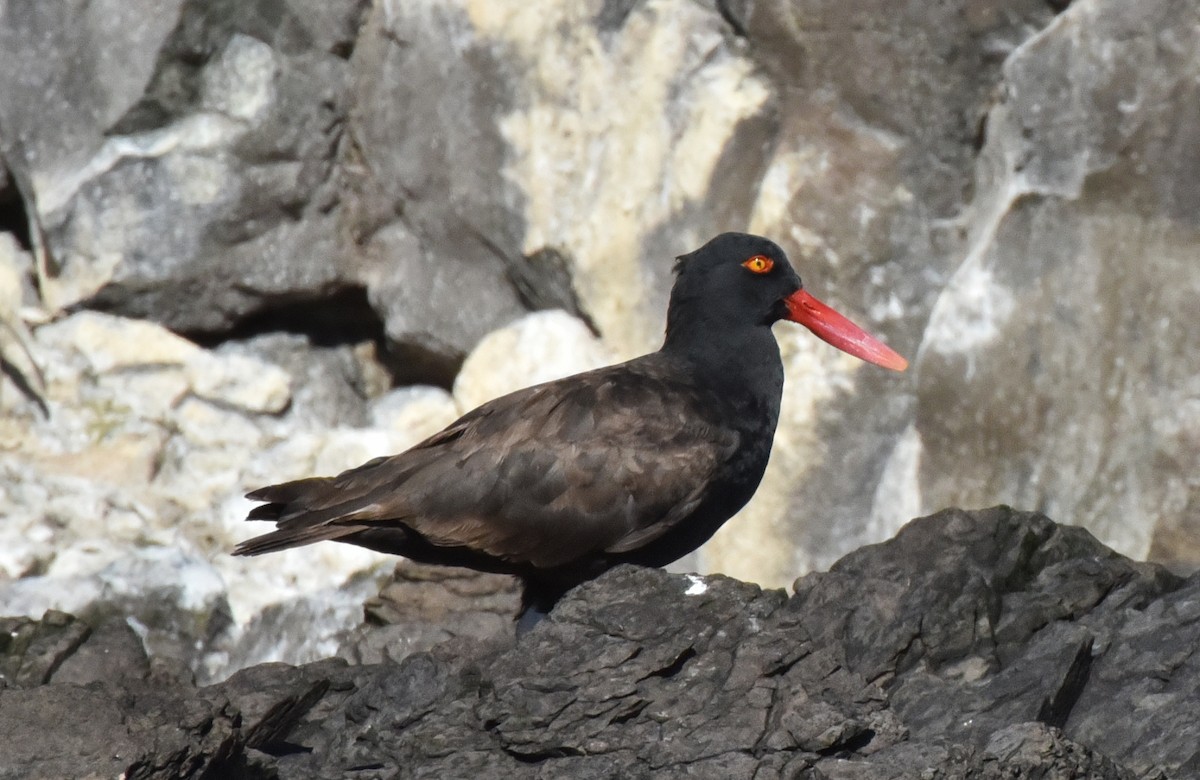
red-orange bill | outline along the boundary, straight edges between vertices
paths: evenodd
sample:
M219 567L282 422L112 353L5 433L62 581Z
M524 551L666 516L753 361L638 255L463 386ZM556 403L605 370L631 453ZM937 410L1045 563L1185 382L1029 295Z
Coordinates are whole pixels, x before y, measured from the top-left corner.
M907 360L830 307L818 300L803 288L784 299L790 314L787 319L805 326L817 336L838 349L866 361L891 370L902 371L907 368Z

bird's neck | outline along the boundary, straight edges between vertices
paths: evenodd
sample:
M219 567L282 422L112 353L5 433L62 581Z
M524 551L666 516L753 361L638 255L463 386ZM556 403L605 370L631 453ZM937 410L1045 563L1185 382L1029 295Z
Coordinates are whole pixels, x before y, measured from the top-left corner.
M736 407L743 409L773 429L777 419L783 383L783 368L777 341L768 325L731 330L693 330L668 334L661 351L686 364L696 384L712 391Z

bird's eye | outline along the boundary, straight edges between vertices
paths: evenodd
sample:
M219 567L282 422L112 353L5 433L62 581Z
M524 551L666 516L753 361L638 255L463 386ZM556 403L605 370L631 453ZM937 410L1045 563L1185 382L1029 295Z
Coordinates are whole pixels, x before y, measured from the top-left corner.
M772 270L774 263L770 258L760 255L756 255L743 262L742 266L746 268L750 271L757 274L766 274Z

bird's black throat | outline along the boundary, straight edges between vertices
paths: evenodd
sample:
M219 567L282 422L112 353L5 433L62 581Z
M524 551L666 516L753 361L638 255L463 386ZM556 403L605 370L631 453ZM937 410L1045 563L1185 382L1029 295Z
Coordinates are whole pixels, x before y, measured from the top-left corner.
M697 387L710 391L722 403L729 406L733 414L728 418L733 424L741 423L754 428L757 434L773 435L778 420L784 377L779 347L771 328L765 324L725 330L700 329L677 332L669 331L661 352L683 365Z

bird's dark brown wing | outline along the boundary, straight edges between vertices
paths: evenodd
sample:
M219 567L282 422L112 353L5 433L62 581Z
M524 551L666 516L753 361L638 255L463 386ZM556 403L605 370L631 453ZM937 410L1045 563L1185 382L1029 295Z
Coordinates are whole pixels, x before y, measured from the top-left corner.
M303 480L257 490L248 497L269 502L251 513L251 518L276 520L279 530L240 545L237 553L252 554L384 527L407 527L436 546L469 548L512 563L551 568L590 554L628 551L654 540L698 506L715 473L737 448L738 436L704 415L712 402L698 397L704 390L681 385L644 359L519 391L479 407L439 433L400 455L375 460L333 478Z

